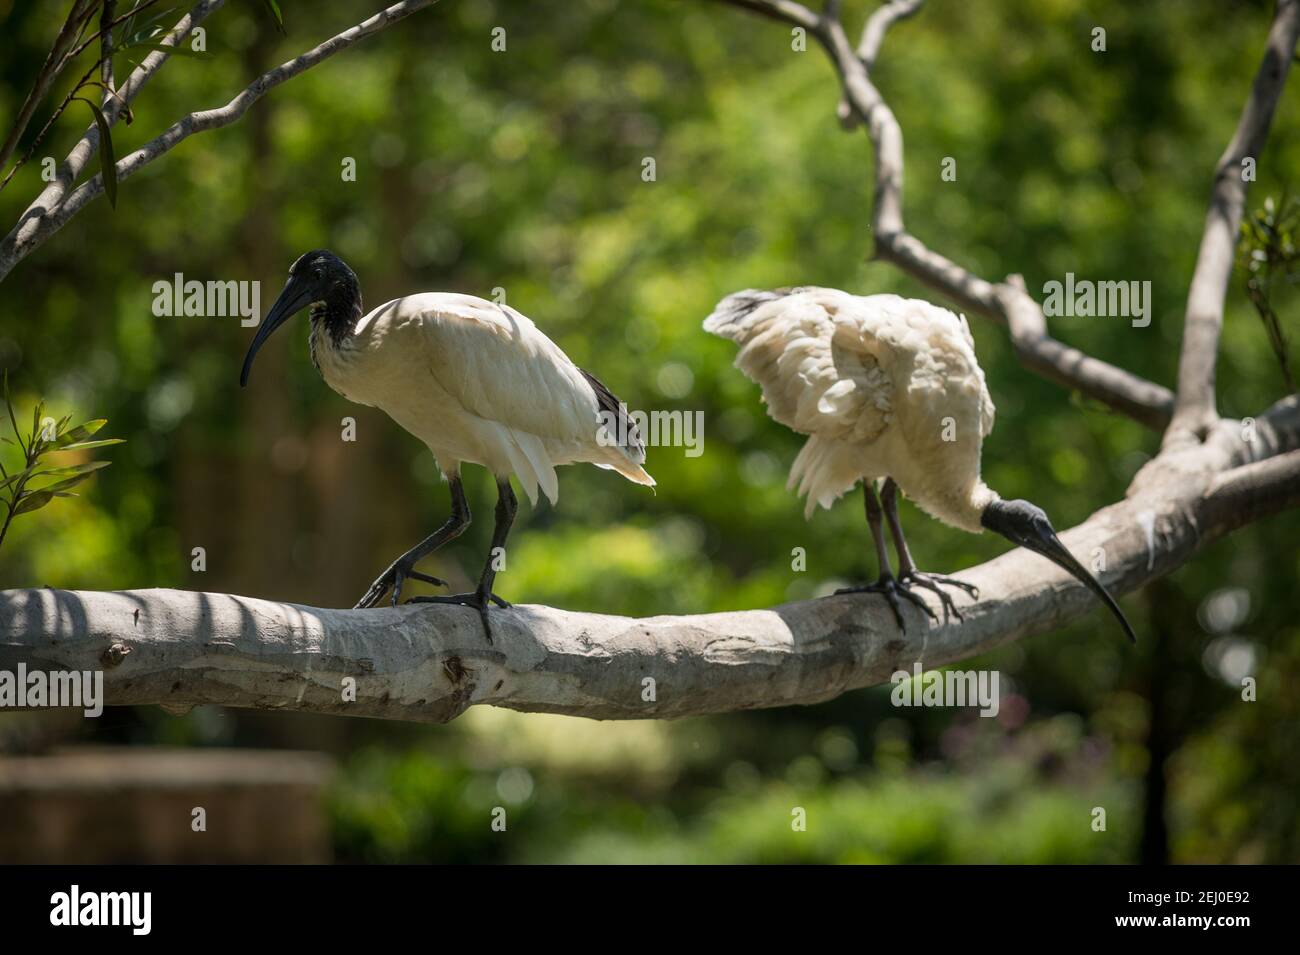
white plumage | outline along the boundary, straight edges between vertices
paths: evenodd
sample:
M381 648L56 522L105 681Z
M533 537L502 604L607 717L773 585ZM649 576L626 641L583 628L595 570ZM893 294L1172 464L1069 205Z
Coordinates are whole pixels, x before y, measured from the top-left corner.
M980 479L980 447L993 426L994 409L965 318L926 302L887 294L862 297L826 288L804 288L781 292L742 291L723 300L704 324L705 330L735 341L741 348L735 364L760 386L772 418L809 438L791 468L789 486L807 498L806 516L818 506L829 507L860 480L892 477L907 496L934 517L965 530L980 532L980 516L994 495Z
M460 476L463 463L486 466L496 478L498 496L491 550L475 592L413 599L471 606L479 610L489 639L488 603L509 606L491 591L518 504L510 483L513 475L533 504L540 491L555 504L560 496L556 466L584 461L614 471L641 485L656 484L642 466L646 452L628 409L596 378L575 365L531 320L512 308L458 293L423 293L397 298L364 315L359 283L351 269L333 253L322 249L302 254L291 266L289 279L258 330L245 358L240 384L246 384L255 355L272 333L293 315L310 305L312 358L327 384L347 399L382 410L428 446L451 487L452 514L442 526L392 562L357 603L358 608L374 607L389 590L396 605L406 578L445 583L413 569L419 561L461 534L472 519Z
M592 381L532 321L515 309L468 295L449 293L420 293L390 301L357 320L352 333L335 345L324 322L313 325L312 350L326 384L351 401L379 408L428 446L444 473L455 474L462 463L480 464L499 477L514 474L529 500L535 504L539 489L553 504L559 500L556 466L584 462L614 470L635 483L652 486L655 482L642 466L646 454L639 444L602 443L598 437L602 406Z
M1136 639L1126 619L1105 588L1062 544L1043 510L1027 501L1003 501L980 477L982 443L993 427L994 409L965 318L926 302L892 295L855 296L838 290L811 287L770 291L745 291L726 297L704 323L705 329L740 345L736 365L761 386L771 417L809 438L790 468L789 485L807 498L805 514L830 505L860 481L881 575L875 583L839 591L885 594L901 627L900 594L934 618L935 614L910 588L917 585L937 593L946 611L961 616L943 584L979 597L972 584L917 570L903 536L897 508L899 489L934 518L976 534L987 527L1051 560L1093 591L1117 616L1130 639ZM886 523L894 540L900 572L892 574L884 533ZM884 479L879 500L874 489L875 480Z

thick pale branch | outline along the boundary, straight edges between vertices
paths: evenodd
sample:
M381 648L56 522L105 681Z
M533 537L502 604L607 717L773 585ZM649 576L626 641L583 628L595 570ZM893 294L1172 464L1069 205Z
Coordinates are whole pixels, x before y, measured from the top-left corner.
M1215 521L1231 520L1249 523L1280 510L1300 506L1300 449L1277 456L1245 465L1220 474L1215 478L1205 496L1207 511Z
M223 107L189 113L159 135L116 163L117 179L123 181L194 133L220 128L235 123L265 93L368 37L439 0L402 0L259 77ZM63 198L61 193L50 195L51 204L45 205L47 189L0 246L0 279L37 246L56 232L88 203L104 192L102 176L96 175ZM128 103L138 89L135 73L122 88L122 96ZM88 133L74 152L72 159L86 142L97 143ZM195 8L216 7L225 0L211 0ZM148 67L151 61L147 58L141 67Z
M824 701L848 690L886 682L895 671L953 663L1088 615L1098 640L1122 641L1119 630L1087 591L1050 563L1021 549L959 574L982 591L977 603L958 597L965 620L930 623L917 609L905 605L906 631L900 631L882 597L861 595L834 597L753 611L636 619L521 605L492 611L495 643L487 643L476 610L423 604L364 611L320 609L227 595L158 590L111 593L23 590L0 592L0 669L103 670L108 704L164 704L173 710L200 703L427 721L448 721L475 703L600 718L666 718ZM1296 504L1300 494L1300 450L1223 471L1248 453L1242 439L1225 431L1221 440L1150 462L1126 498L1061 536L1072 551L1090 563L1104 555L1103 581L1116 593L1127 592L1180 566L1207 543L1236 528ZM1259 420L1270 446L1295 439L1294 408L1282 407ZM355 681L355 698L346 697L347 677Z
M722 0L808 28L824 46L842 82L841 121L848 125L864 124L875 151L875 187L872 224L876 257L889 261L928 286L953 299L964 308L1006 324L1023 365L1068 388L1076 389L1151 427L1159 430L1169 422L1175 398L1167 389L1066 346L1049 336L1041 307L1020 286L989 283L931 249L905 229L903 213L903 139L899 123L868 74L889 27L919 10L923 0L891 0L868 19L859 48L853 49L838 19L815 14L798 4L761 0Z
M1174 416L1165 443L1201 439L1216 419L1215 383L1218 347L1226 297L1247 196L1248 182L1243 162L1248 159L1256 162L1266 143L1275 109L1282 93L1300 34L1300 0L1279 0L1262 61L1233 137L1216 167L1214 186L1187 301Z

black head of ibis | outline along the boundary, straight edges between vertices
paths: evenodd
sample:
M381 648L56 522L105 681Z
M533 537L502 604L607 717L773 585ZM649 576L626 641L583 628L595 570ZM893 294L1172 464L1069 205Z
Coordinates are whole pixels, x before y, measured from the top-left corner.
M240 378L241 387L247 384L255 354L274 331L303 308L312 306L312 318L326 321L334 332L336 324L340 331L359 316L361 309L361 293L356 275L342 259L328 250L320 249L304 253L291 266L287 283L262 322L245 357Z
M1119 606L1098 580L1074 557L1059 539L1047 515L1041 508L1025 500L996 500L983 511L981 522L985 528L1000 534L1018 546L1022 546L1043 556L1067 571L1092 591L1116 616L1131 642L1136 643L1136 635Z

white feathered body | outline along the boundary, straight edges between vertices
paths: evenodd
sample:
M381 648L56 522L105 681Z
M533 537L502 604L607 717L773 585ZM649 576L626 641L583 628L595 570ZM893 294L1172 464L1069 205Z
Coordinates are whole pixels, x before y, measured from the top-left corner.
M654 486L654 481L641 466L645 450L636 442L600 441L602 402L592 382L531 320L514 309L464 294L421 293L390 301L359 318L352 333L335 343L323 322L312 326L312 354L328 386L349 400L380 409L430 448L444 474L455 474L463 462L482 465L500 477L515 475L529 500L535 503L539 488L553 503L558 500L557 465L585 462L614 470L636 483Z
M834 289L806 288L771 292L745 291L725 298L705 322L706 330L735 341L741 348L735 364L760 386L771 417L809 438L793 464L789 484L807 497L806 516L818 506L828 507L860 480L892 477L905 494L929 514L956 527L979 533L981 512L996 495L980 480L980 448L994 422L994 409L965 318L926 302L892 295L855 296Z

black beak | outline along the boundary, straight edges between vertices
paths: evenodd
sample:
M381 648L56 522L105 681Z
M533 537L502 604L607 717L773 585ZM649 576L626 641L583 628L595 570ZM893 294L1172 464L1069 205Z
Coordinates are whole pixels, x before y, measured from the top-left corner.
M261 323L246 355L241 372L240 381L241 387L246 386L255 355L263 344L277 328L312 301L313 297L313 289L309 283L296 276L290 278L279 296Z
M1027 528L1022 545L1045 557L1070 573L1093 592L1114 613L1132 644L1137 644L1136 635L1120 608L1103 586L1066 548L1052 529L1035 523Z

